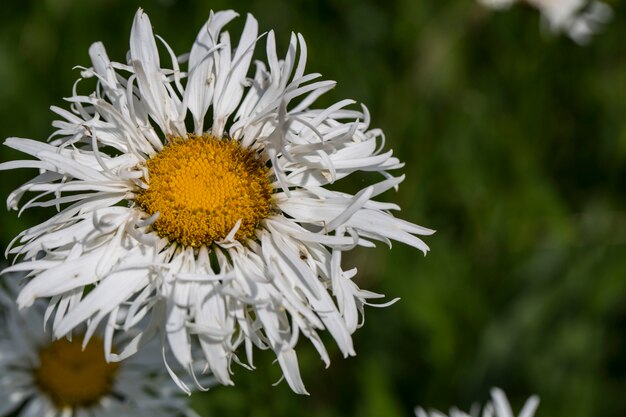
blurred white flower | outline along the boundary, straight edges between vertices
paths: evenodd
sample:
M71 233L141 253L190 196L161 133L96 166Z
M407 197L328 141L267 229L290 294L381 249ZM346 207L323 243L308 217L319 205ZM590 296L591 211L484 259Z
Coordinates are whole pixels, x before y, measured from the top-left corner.
M563 32L576 42L580 44L584 44L588 42L593 34L599 30L602 25L609 21L612 16L612 10L610 6L604 2L593 0L517 0L536 8L540 11L544 25L554 33ZM483 4L494 9L504 9L510 7L516 0L478 0Z
M511 6L516 0L479 0L480 3L484 4L484 5L493 9L505 9Z
M432 410L427 412L421 407L416 407L415 412L416 417L494 417L515 417L507 398L504 392L498 388L491 388L491 401L487 402L482 409L482 415L480 405L474 405L468 414L456 408L451 408L449 415L436 410ZM533 417L539 404L539 398L535 395L529 398L518 415L518 417Z
M140 354L119 363L106 363L103 353L103 340L99 333L83 349L82 338L52 340L50 334L44 331L43 322L45 303L39 302L29 309L18 310L14 300L16 293L9 282L9 291L0 286L0 416L15 415L19 417L78 417L82 416L103 417L135 416L156 417L198 416L187 407L188 397L178 389L162 366L162 355L158 343L150 343Z
M103 320L111 331L104 336L108 359L116 360L130 356L158 331L179 363L191 372L200 361L222 384L231 384L231 361L241 362L234 352L243 343L248 367L253 367L253 348L272 349L291 389L305 394L294 348L301 334L310 340L328 366L330 357L317 331L328 330L345 356L355 355L351 334L359 327L364 305L382 295L359 289L353 279L357 271L341 268L342 254L358 246L373 247L375 242L401 241L426 253L429 247L416 235L431 235L433 231L393 217L397 205L373 200L387 190L396 189L405 177L390 174L404 165L384 148L383 132L369 127L368 109L350 110L353 100L342 100L326 108L310 108L317 98L334 87L334 81L314 81L320 74L305 74L307 51L303 36L292 34L286 57L279 61L273 31L259 37L256 18L248 15L237 47L223 27L238 15L232 11L211 13L187 55L178 58L163 39L154 35L148 16L139 9L131 31L128 63L110 61L102 43L94 43L89 51L93 66L83 69L82 77L97 80L96 90L84 95L74 88L70 110L52 108L62 119L52 123L57 129L50 143L10 137L4 144L37 158L0 164L0 169L36 168L39 175L10 194L7 205L16 210L26 192L37 194L20 209L55 206L60 213L18 235L8 252L23 261L5 271L31 271L17 302L23 308L41 297L52 297L49 307L55 337L61 337L86 322L90 334ZM382 180L353 194L328 189L330 185L356 172L380 173ZM110 352L111 336L134 329L138 335L117 356ZM247 76L256 44L265 37L267 63L256 61L253 79ZM198 359L192 346L198 346L203 358ZM170 58L169 65L161 63L161 55Z

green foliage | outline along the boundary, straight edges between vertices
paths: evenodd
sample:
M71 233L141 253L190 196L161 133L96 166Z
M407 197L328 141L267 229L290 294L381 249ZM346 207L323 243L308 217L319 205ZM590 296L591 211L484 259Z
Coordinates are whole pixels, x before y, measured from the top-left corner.
M272 388L280 373L268 354L259 354L254 373L235 365L235 387L217 387L192 399L201 416L390 416L411 416L414 405L446 409L453 404L468 409L473 400L487 399L489 386L505 388L516 408L533 392L542 398L538 416L603 417L626 415L626 278L626 9L623 2L612 2L616 16L588 47L580 47L564 37L542 36L536 11L522 6L500 13L489 12L472 1L407 0L237 1L163 0L144 4L156 30L179 53L187 52L210 8L230 8L255 14L263 30L274 29L284 51L290 31L302 32L309 46L309 70L340 82L321 105L349 96L368 105L374 125L386 131L387 143L406 164L407 177L399 192L382 196L401 204L403 218L439 231L427 241L433 250L425 259L402 245L359 250L345 261L359 268L358 285L402 300L390 308L366 310L366 325L354 335L358 357L344 360L329 339L332 366L327 370L304 340L298 346L303 376L311 397L293 395L284 383ZM117 0L2 1L0 9L0 135L45 139L52 133L50 105L62 105L78 75L75 65L89 65L87 50L92 41L103 40L112 59L124 60L131 24L138 2ZM16 220L15 213L2 214L2 248L22 229L48 216L48 211L33 211ZM29 178L32 172L3 173L2 196ZM15 159L18 155L2 149L2 160ZM236 34L243 24L237 21L232 29Z

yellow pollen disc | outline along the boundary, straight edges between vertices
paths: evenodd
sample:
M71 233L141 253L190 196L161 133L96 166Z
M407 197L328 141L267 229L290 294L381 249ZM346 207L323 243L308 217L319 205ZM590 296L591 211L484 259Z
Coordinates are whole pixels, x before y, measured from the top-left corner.
M100 398L110 393L119 363L107 363L104 357L104 345L102 339L92 338L84 351L82 347L82 340L75 339L71 341L60 339L41 349L39 353L39 366L35 371L35 381L39 388L46 393L57 407L83 407L95 404Z
M137 204L148 214L161 213L153 226L159 235L184 246L198 247L225 238L240 219L241 223L235 237L238 241L252 236L260 221L270 214L272 188L268 176L268 168L251 152L232 140L221 140L206 134L202 136L188 134L186 138L173 137L163 150L146 162L149 176L148 187L136 197Z

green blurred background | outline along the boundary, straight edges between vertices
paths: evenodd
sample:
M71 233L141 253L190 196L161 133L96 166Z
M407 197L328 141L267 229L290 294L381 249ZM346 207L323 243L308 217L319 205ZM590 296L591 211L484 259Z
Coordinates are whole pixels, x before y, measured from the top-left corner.
M272 388L280 373L270 354L259 353L255 373L234 366L236 387L217 387L192 399L201 416L373 416L407 417L416 404L447 410L453 404L467 410L474 400L486 401L490 386L502 386L517 409L532 392L541 395L538 416L626 416L626 3L613 1L614 19L584 48L563 37L548 36L540 31L537 11L521 6L496 14L469 0L201 1L46 0L0 2L0 135L45 139L52 133L50 105L61 105L79 74L74 65L89 65L87 50L92 41L103 41L112 60L124 61L133 14L140 5L146 9L156 30L179 55L188 51L210 8L254 13L262 30L274 29L283 54L291 31L301 31L309 46L309 70L340 83L320 104L327 104L349 96L368 105L374 125L386 131L388 145L405 162L407 178L398 192L383 196L401 204L403 218L439 231L427 240L433 251L425 258L403 245L356 250L344 263L359 267L358 285L402 300L388 309L367 309L365 326L355 334L357 357L344 360L331 340L327 339L333 365L326 370L312 347L303 339L299 345L302 373L311 397L295 396L284 383ZM16 233L49 214L33 210L18 220L14 212L1 215L1 243L3 248ZM26 172L2 173L1 198L34 173ZM228 27L238 37L243 18ZM2 148L2 161L19 157Z

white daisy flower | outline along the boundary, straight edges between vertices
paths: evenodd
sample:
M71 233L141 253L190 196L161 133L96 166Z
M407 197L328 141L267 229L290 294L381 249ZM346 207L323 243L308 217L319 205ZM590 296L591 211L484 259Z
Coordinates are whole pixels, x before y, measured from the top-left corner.
M232 384L230 366L238 347L244 344L248 367L253 367L253 347L273 350L291 389L305 394L294 348L301 334L310 340L328 366L330 358L318 332L327 329L345 357L355 354L351 335L359 326L364 305L381 295L360 289L353 280L356 269L344 270L341 265L342 253L358 246L373 247L376 240L390 245L393 239L427 252L428 246L415 235L431 235L433 231L394 217L395 204L375 201L375 197L397 186L405 177L390 174L404 165L384 148L383 131L369 128L370 118L367 109L348 109L353 100L342 100L324 109L311 108L317 98L334 87L334 81L314 81L320 74L305 74L307 51L302 35L292 35L286 57L278 59L273 31L265 35L267 65L257 60L253 78L247 78L253 53L260 38L255 17L248 15L238 44L233 46L224 26L238 15L233 10L211 13L187 55L178 58L163 39L154 35L147 15L139 9L132 25L128 63L111 62L102 43L94 43L89 51L93 67L83 69L81 77L97 79L97 89L86 96L74 88L70 110L51 107L62 118L52 124L57 128L49 144L30 139L8 138L4 144L37 158L3 163L0 169L37 168L40 174L10 194L7 205L16 211L25 192L36 194L20 208L56 206L58 214L20 234L8 252L23 261L6 271L30 271L28 282L16 301L23 308L41 297L52 297L47 314L54 316L53 333L58 338L85 322L90 330L103 321L119 332L141 327L141 334L117 356L107 350L107 358L115 360L131 355L158 330L182 367L191 370L195 362L192 345L198 345L208 368L222 384ZM383 179L352 194L333 190L333 184L358 171L379 173ZM147 316L151 325L140 327Z
M592 0L517 0L525 3L539 10L542 16L543 23L548 29L554 33L564 32L573 40L580 44L584 44L588 42L593 34L599 30L601 26L610 20L612 14L612 10L610 6L604 2ZM505 9L511 6L516 0L479 0L482 4L494 9Z
M103 353L104 340L100 335L92 337L88 344L83 347L82 338L74 337L71 341L65 338L53 341L50 334L44 331L43 316L46 303L38 302L30 309L18 310L14 300L16 293L9 283L10 290L6 290L0 285L0 416L14 415L20 417L78 417L82 416L105 417L134 416L159 417L198 416L187 407L188 397L178 389L162 366L161 351L157 343L151 343L139 354L122 362L106 363Z
M454 407L450 409L449 415L436 410L431 410L427 412L421 407L416 407L415 412L416 417L497 417L515 417L510 404L504 392L498 388L491 388L491 401L487 402L483 408L481 413L481 407L475 404L469 413L464 412ZM527 400L519 414L518 417L533 417L539 404L539 399L535 394Z

